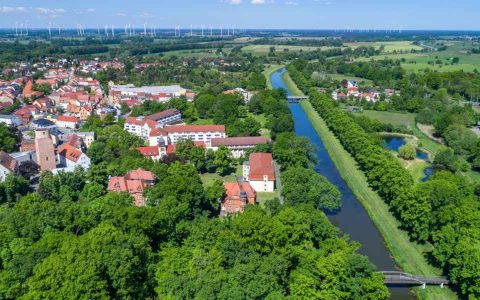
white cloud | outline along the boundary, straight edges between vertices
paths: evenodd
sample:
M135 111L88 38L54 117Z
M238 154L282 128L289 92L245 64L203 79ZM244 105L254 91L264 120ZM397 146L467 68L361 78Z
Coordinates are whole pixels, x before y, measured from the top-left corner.
M19 7L2 6L1 8L0 6L0 13L5 13L22 12L26 12L27 10L27 8L19 6Z
M295 1L289 1L285 2L286 5L297 6L299 3Z
M35 9L38 13L45 14L49 14L53 15L62 14L66 12L65 9L61 8L50 8L38 7Z
M266 3L266 0L251 0L251 4L258 5L262 5Z
M242 3L242 0L224 0L223 2L234 5L238 5Z

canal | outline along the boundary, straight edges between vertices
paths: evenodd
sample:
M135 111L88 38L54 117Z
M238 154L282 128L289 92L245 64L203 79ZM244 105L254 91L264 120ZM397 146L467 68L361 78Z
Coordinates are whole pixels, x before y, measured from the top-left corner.
M385 244L381 235L371 220L363 207L341 176L310 121L300 105L301 104L290 104L290 108L295 122L295 133L299 136L303 136L307 138L316 146L318 162L315 167L315 171L327 178L333 184L338 188L342 195L342 205L341 210L333 214L328 214L328 217L332 223L341 229L343 233L348 234L352 240L359 242L362 246L358 252L369 257L370 261L376 265L378 270L394 270L398 269ZM408 288L402 287L397 288L390 288L391 299L415 299ZM288 95L292 95L284 83L281 76L285 72L285 68L272 74L271 79L273 89L282 88L286 90Z

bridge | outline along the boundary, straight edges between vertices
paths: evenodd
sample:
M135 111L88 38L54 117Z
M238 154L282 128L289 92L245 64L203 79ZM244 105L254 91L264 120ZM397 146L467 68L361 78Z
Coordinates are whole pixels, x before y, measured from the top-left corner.
M437 285L443 288L443 286L449 284L449 280L444 277L429 277L417 276L407 273L395 271L382 271L378 273L382 273L385 277L385 284L390 286L401 285L416 286L418 285L424 288L428 285Z
M287 99L288 103L299 103L300 100L306 100L309 98L306 96L287 96Z

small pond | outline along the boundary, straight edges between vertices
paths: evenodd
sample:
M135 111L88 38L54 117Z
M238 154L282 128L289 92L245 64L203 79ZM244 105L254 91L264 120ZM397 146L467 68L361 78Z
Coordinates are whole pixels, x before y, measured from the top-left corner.
M397 152L399 151L399 148L406 144L406 142L405 138L396 136L385 136L384 139L384 145L385 147ZM428 180L433 174L434 170L433 166L430 165L429 167L424 170L425 177L421 179L423 182ZM417 149L416 157L419 159L423 160L428 161L429 157L428 158L428 153L421 151Z

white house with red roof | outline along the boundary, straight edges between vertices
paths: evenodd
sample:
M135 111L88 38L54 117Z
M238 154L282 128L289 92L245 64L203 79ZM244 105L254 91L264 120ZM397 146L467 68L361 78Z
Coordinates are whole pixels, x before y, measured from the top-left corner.
M76 117L72 116L67 116L61 115L63 116L59 116L56 120L56 123L57 127L67 128L71 129L75 129L77 128L80 121L80 119Z
M273 158L271 153L260 153L251 153L249 157L249 161L244 162L243 167L243 179L249 182L253 189L257 192L273 192L275 188L275 170L274 165Z
M62 167L66 169L65 171L72 170L79 166L80 166L86 170L90 167L91 163L90 158L80 150L68 143L63 143L57 150L57 160Z
M144 117L128 117L125 122L124 125L124 130L125 130L134 135L141 137L145 139L149 139L151 131L157 128L157 124L154 120L147 119Z
M9 174L14 173L15 173L18 164L16 160L4 151L0 151L0 182L3 182Z

